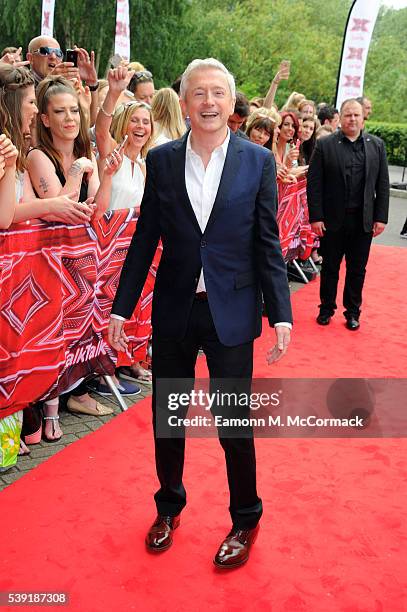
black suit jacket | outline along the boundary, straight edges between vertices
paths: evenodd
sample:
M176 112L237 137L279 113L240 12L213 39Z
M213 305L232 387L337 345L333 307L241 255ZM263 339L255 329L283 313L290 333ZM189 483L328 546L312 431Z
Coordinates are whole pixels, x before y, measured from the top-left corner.
M318 140L310 162L307 181L307 194L310 222L323 221L328 230L337 230L342 226L345 216L345 198L346 190L344 157L342 153L343 133L339 131L329 136ZM364 231L368 232L372 231L374 222L388 222L389 195L389 178L385 147L383 142L380 138L364 132L362 133L365 151L365 180L363 210L363 223Z
M179 140L167 143L150 151L147 157L147 177L141 212L123 269L111 312L129 318L138 300L160 237L163 244L163 251L155 283L152 318L153 331L161 336L179 340L184 337L201 269L203 270L209 305L219 339L224 345L233 346L252 340L261 333L261 291L264 296L270 324L292 320L286 269L281 253L275 213L277 200L274 159L268 150L231 134L222 176L213 209L204 232L202 233L188 197L185 181L185 163L187 135Z

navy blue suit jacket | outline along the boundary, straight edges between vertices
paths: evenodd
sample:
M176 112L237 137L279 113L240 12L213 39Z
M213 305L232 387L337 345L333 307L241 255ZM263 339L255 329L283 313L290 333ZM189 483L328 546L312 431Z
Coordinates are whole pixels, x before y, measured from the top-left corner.
M231 134L223 171L213 209L204 232L202 233L188 197L185 181L185 162L187 135L179 140L164 144L150 151L147 157L147 178L140 216L123 268L117 292L111 312L129 319L139 298L159 240L164 244L154 290L152 320L153 332L162 337L180 340L184 337L201 269L203 270L210 310L219 339L225 346L235 346L252 340L261 333L262 291L270 324L281 321L292 321L290 301L285 265L282 257L275 215L277 202L274 158L268 150Z

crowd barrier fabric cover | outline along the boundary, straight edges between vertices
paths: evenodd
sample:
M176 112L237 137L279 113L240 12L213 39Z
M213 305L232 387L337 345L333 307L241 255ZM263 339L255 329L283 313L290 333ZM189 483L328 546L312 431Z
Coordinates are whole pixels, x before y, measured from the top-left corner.
M137 222L133 208L106 213L101 220L90 225L71 226L38 222L16 224L7 230L0 232L0 418L7 416L35 401L57 396L73 387L80 380L92 373L113 373L117 356L107 343L107 325L122 266ZM158 249L140 300L130 321L126 323L126 332L131 342L131 351L136 351L141 344L147 342L150 331L152 291L160 254Z
M282 252L285 262L291 261L297 258L304 260L310 257L313 248L317 247L319 244L316 234L312 231L309 219L306 190L307 180L304 178L295 183L284 183L278 180L278 202L277 221L279 228L280 241Z

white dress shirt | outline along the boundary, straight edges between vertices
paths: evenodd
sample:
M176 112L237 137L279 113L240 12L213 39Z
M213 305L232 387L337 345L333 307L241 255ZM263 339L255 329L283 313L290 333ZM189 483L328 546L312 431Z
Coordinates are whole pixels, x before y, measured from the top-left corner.
M200 228L202 232L204 232L212 210L220 183L230 139L230 131L228 127L227 135L223 143L213 150L208 164L206 169L200 156L191 148L191 131L187 139L185 165L185 183L190 202ZM206 291L203 272L202 268L196 290L197 293ZM275 326L283 325L292 328L291 324L287 322L278 322ZM111 315L113 318L122 319L119 315Z
M230 138L229 128L226 138L222 144L213 151L206 169L200 156L194 152L191 146L191 132L189 133L187 141L185 167L185 180L188 196L202 233L204 232L214 204L224 166L225 161ZM202 268L197 287L196 292L201 292L206 291Z

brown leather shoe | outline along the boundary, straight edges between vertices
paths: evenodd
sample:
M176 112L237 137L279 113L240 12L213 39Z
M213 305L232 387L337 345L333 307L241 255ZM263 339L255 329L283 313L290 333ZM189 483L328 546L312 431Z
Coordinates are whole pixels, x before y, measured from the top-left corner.
M225 569L232 569L242 565L248 561L251 546L256 540L259 529L259 524L254 529L248 530L241 530L233 528L221 545L214 559L214 563L217 567Z
M157 515L156 519L147 534L145 542L149 551L159 552L167 550L173 544L173 531L180 525L180 517L179 515L175 517Z

